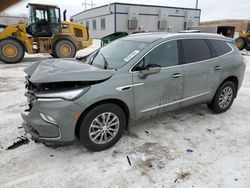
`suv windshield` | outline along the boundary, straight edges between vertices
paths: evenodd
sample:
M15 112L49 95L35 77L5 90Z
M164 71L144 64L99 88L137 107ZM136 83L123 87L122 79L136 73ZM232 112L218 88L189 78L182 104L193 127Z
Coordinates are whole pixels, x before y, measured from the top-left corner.
M136 41L132 40L128 40L120 39L122 40L117 40L102 48L99 51L92 61L92 65L102 68L117 69L118 69L125 65L149 44L148 42Z

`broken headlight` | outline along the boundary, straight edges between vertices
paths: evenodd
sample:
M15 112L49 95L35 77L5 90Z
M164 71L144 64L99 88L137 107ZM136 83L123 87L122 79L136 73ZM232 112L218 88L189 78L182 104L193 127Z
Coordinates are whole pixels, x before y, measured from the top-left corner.
M35 95L37 98L52 99L58 98L68 100L74 100L78 98L87 92L90 88L90 86L82 88L81 88L70 90L63 91L57 92L36 93Z

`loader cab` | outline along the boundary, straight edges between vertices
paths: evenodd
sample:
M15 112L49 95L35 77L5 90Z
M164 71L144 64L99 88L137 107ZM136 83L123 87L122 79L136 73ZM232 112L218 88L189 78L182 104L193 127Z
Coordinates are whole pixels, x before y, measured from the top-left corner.
M60 32L61 26L60 21L61 23L60 10L57 6L50 5L34 4L28 4L27 6L29 9L29 18L27 28L27 33L33 36L34 37L50 37L54 34L52 33Z

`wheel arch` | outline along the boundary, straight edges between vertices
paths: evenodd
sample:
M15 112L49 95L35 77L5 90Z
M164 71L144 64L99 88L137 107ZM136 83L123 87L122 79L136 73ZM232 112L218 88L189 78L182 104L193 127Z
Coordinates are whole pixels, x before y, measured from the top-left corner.
M228 81L230 81L234 83L236 87L236 92L235 99L237 97L238 89L238 83L239 85L238 78L235 76L230 76L228 77L222 81L222 82L217 89L217 91L219 87L224 83Z
M77 121L75 129L75 134L78 138L79 136L79 132L81 124L81 122L85 115L91 110L97 106L102 104L106 104L109 103L117 105L124 111L126 118L126 130L128 130L128 128L130 116L129 108L128 107L122 100L118 99L105 99L100 101L99 101L91 105L86 109L82 112L78 120Z

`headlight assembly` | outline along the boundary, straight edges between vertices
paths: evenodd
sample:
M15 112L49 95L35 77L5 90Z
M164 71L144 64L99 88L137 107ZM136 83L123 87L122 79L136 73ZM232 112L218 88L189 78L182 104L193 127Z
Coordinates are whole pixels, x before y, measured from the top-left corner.
M34 95L38 98L49 99L53 99L57 98L57 99L59 98L67 100L74 100L78 98L87 92L90 88L90 86L87 86L89 87L82 88L71 90L64 91L60 92L56 92L42 93L37 93Z

